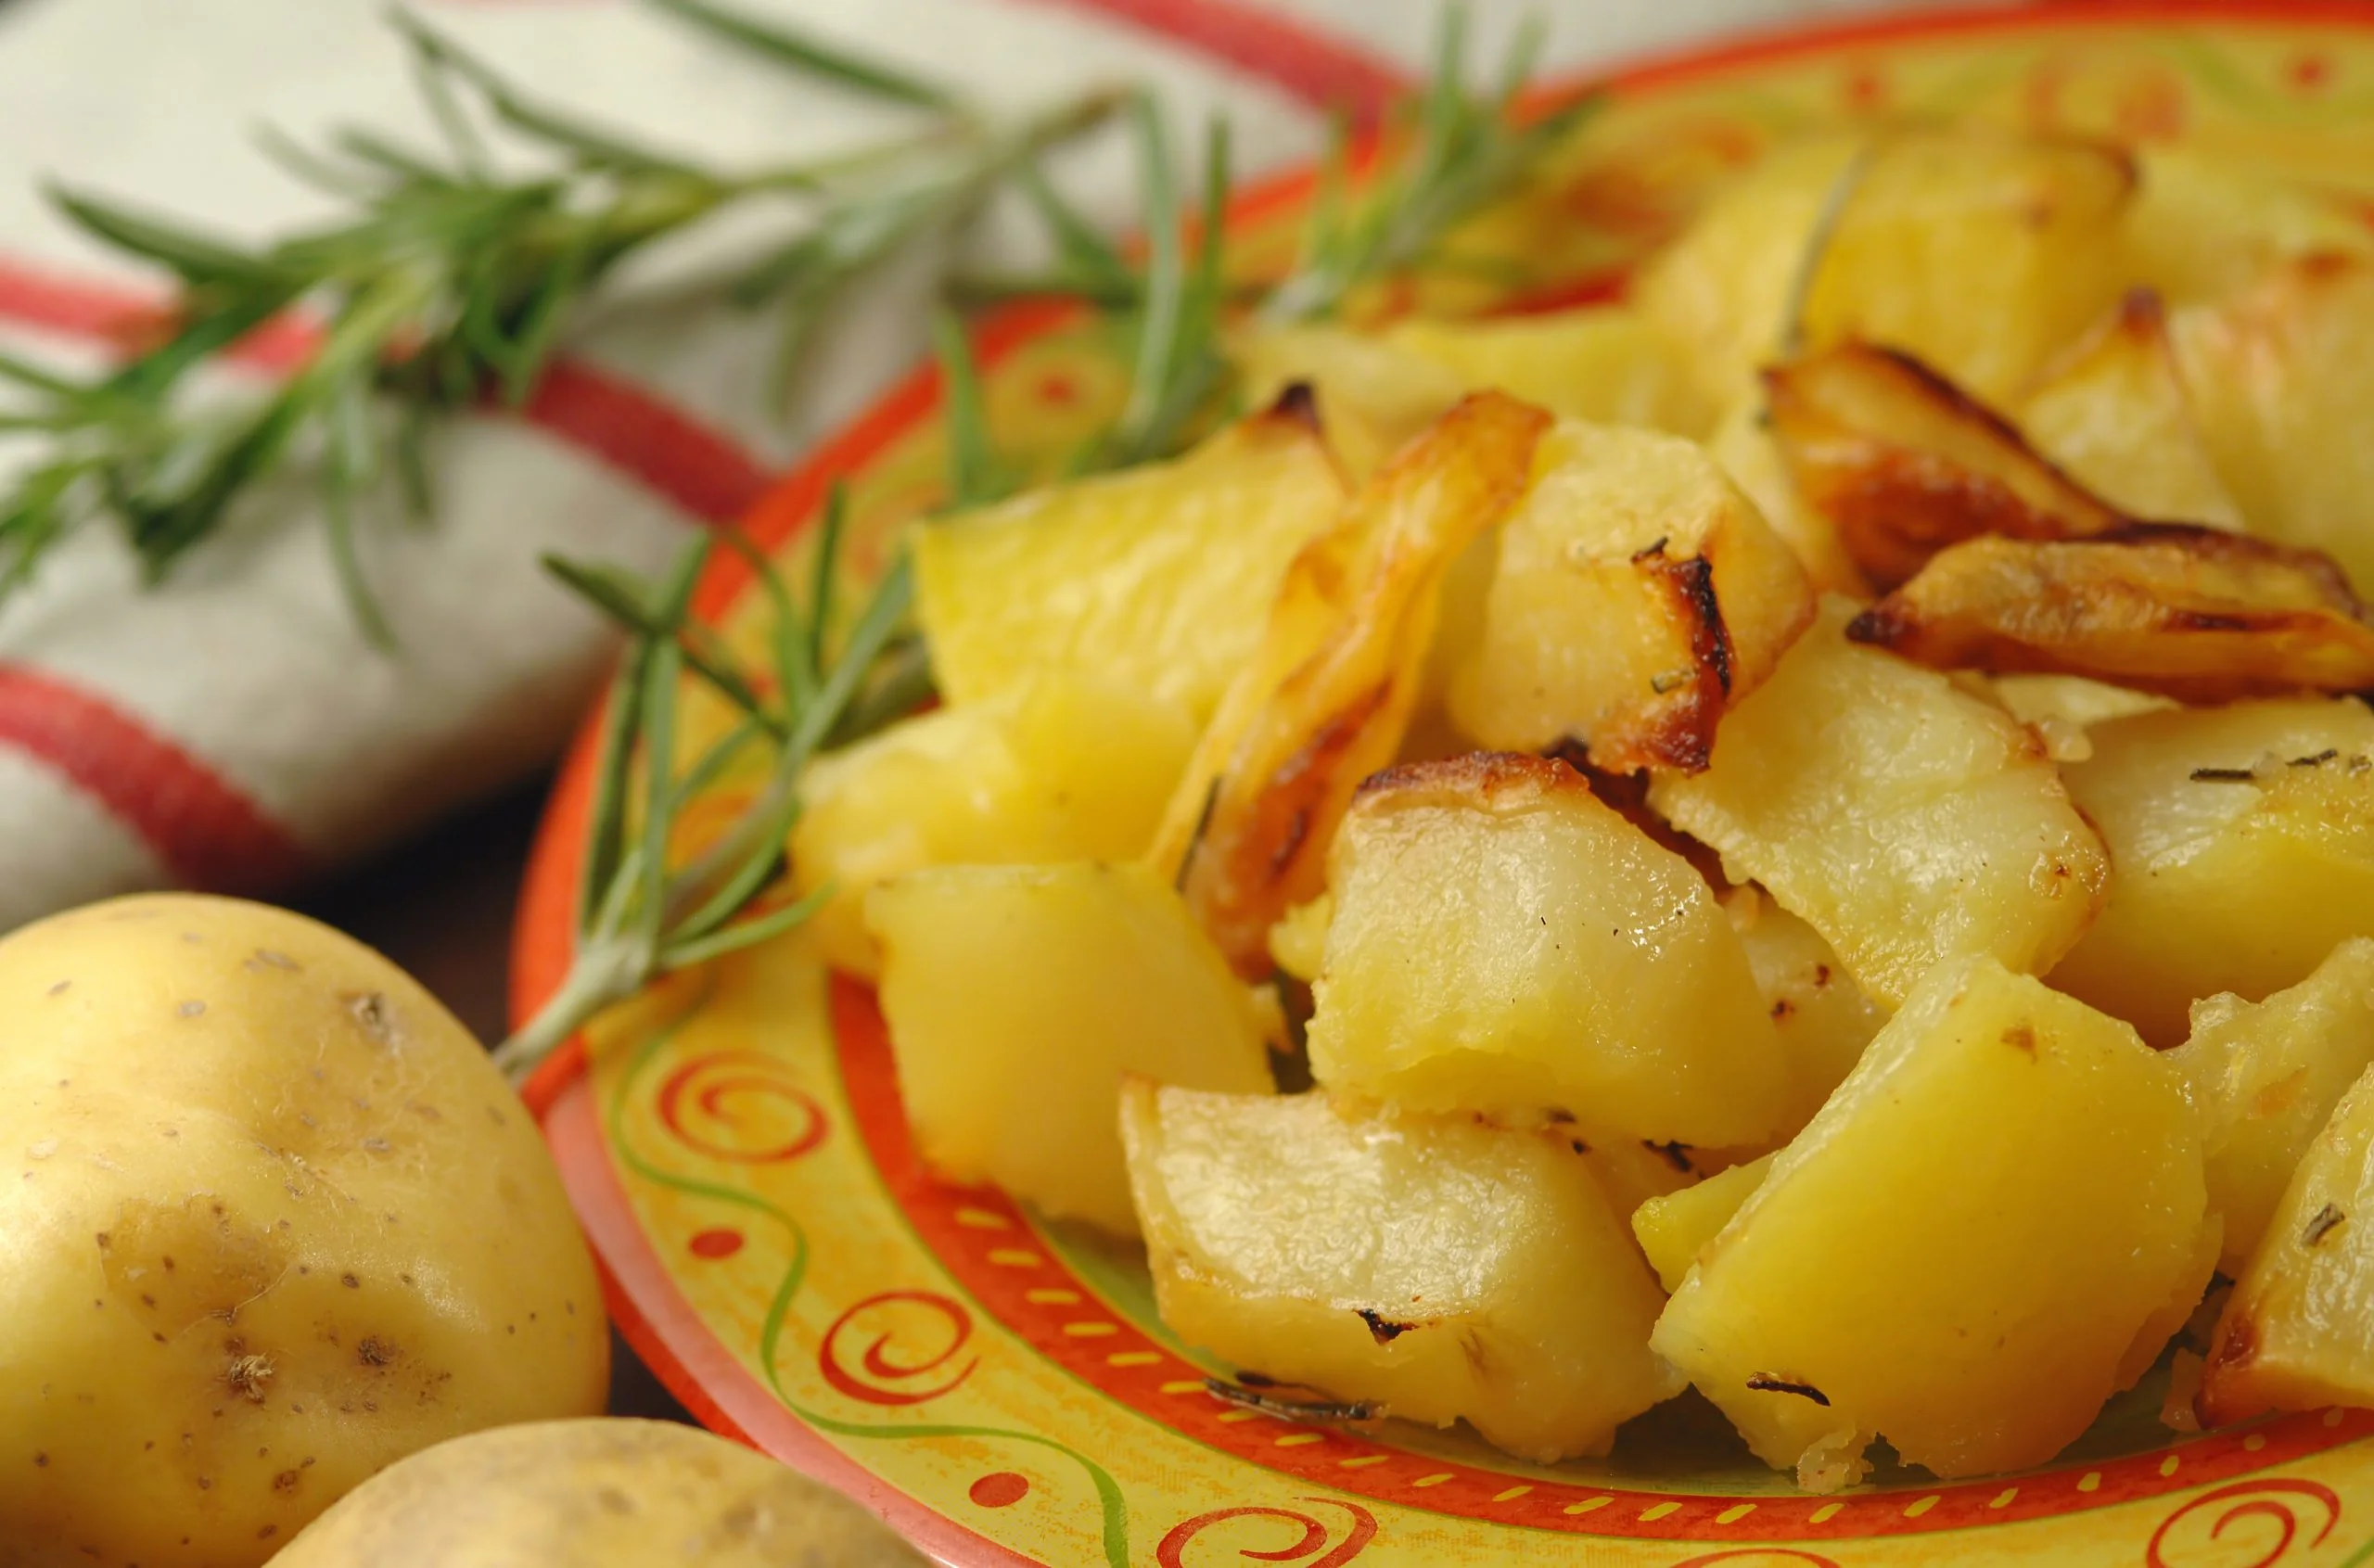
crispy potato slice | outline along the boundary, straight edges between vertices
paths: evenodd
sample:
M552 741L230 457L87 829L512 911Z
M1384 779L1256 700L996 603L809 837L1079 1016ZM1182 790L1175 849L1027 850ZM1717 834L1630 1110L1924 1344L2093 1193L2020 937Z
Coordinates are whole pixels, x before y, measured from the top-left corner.
M1911 580L1860 613L1846 635L1939 669L2053 672L2098 678L2200 705L2306 692L2346 693L2374 689L2374 628L2335 564L2320 554L2190 525L2147 523L2096 539L2064 542L1983 538L1953 545L1932 559Z
M1542 750L1568 739L1583 742L1595 767L1618 774L1650 767L1696 772L1705 768L1720 715L1756 686L1814 616L1814 594L1794 555L1696 443L1650 431L1567 421L1556 427L1537 450L1534 485L1500 530L1499 565L1488 592L1480 638L1450 682L1449 712L1461 732L1496 749Z
M1326 848L1360 780L1393 760L1420 694L1444 575L1463 548L1497 522L1524 494L1549 415L1500 393L1472 394L1385 466L1351 502L1335 527L1308 544L1289 567L1257 651L1226 693L1173 798L1148 860L1164 876L1174 875L1191 908L1240 972L1256 978L1270 972L1267 931L1286 911L1323 887Z
M1836 526L1811 504L1798 488L1776 437L1761 392L1740 400L1719 422L1705 444L1709 453L1798 557L1818 593L1839 593L1859 598L1871 597L1871 586L1846 549Z
M2243 521L2240 509L2212 464L2178 366L2160 296L2138 288L2049 371L2015 409L2017 423L2036 448L2095 494L2132 515L2240 529Z
M1297 549L1329 527L1344 501L1345 487L1321 441L1308 399L1298 395L1230 427L1178 460L1051 486L914 530L917 614L928 637L940 691L952 705L978 702L1047 674L1074 674L1150 693L1205 720L1259 641L1268 605Z
M1807 502L1834 523L1848 555L1883 589L1908 580L1932 555L1949 544L1991 533L2023 539L2061 539L2106 533L2135 521L2095 495L2033 450L2016 427L1916 358L1863 342L1849 342L1765 373L1774 432L1793 477Z
M2327 254L2286 263L2252 290L2219 304L2177 312L2171 325L2173 339L2212 457L2254 531L2291 544L2323 549L2341 563L2361 593L2374 593L2374 261Z

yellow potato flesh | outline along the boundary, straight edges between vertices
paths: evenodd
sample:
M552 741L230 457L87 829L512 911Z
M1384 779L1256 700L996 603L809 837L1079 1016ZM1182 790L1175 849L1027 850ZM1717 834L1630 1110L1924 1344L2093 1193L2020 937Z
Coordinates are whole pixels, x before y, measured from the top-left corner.
M633 1420L593 1420L521 1424L440 1444L383 1471L306 1529L274 1562L275 1568L648 1568L670 1563L712 1568L922 1568L925 1561L867 1510L828 1487L733 1441L679 1423Z
M904 721L810 768L803 786L803 811L790 840L792 869L800 895L833 889L810 926L834 966L870 977L878 972L879 954L863 925L863 900L873 887L926 865L1130 859L1144 851L1194 744L1195 729L1183 711L1156 698L1078 675L1033 678L975 705L938 709Z
M2074 808L2041 745L1995 705L1963 692L1947 677L1844 639L1853 605L1832 599L1761 688L1725 718L1707 772L1655 779L1649 798L1676 826L1716 848L1733 881L1754 881L1824 936L1867 995L1884 1006L1899 1002L1923 973L1946 959L1984 951L2019 971L2043 971L2068 950L2090 922L2109 875L2100 842Z
M1054 1216L1080 1217L1124 1235L1135 1230L1116 1118L1121 1076L1133 1072L1192 1087L1256 1095L1272 1088L1261 1014L1169 887L1140 867L1075 862L1040 866L927 868L878 889L868 899L868 923L884 953L879 996L889 1027L902 1096L922 1155L938 1172L958 1181L994 1181Z
M2177 305L2216 300L2253 285L2272 266L2319 252L2374 253L2374 236L2354 212L2347 194L2290 182L2270 171L2190 147L2145 145L2135 148L2141 181L2125 220L2126 264L2135 278Z
M1133 1082L1125 1093L1124 1129L1160 1311L1173 1332L1243 1369L1418 1421L1445 1426L1462 1417L1488 1440L1532 1460L1605 1450L1616 1424L1678 1390L1678 1382L1646 1348L1660 1294L1587 1165L1559 1135L1500 1130L1466 1119L1341 1114L1320 1094L1248 1100Z
M1152 694L1203 720L1259 643L1270 603L1289 562L1305 542L1332 523L1345 493L1333 463L1307 421L1290 411L1273 411L1232 427L1181 459L1037 490L981 511L933 522L913 535L917 615L929 639L940 692L953 704L976 703L1041 674L1067 672Z
M1781 1131L1790 1136L1804 1126L1851 1071L1889 1014L1863 992L1826 940L1808 924L1777 906L1760 890L1750 886L1725 896L1724 907L1741 938L1788 1069L1793 1090Z
M1385 341L1453 371L1465 389L1499 389L1564 418L1649 427L1690 437L1703 436L1712 426L1712 413L1693 384L1678 346L1662 326L1641 312L1625 306L1593 306L1550 313L1475 321L1407 320L1386 330Z
M2239 297L2178 312L2171 323L2177 358L2211 456L2253 530L2286 543L2324 550L2342 565L2361 596L2374 595L2374 530L2368 528L2368 495L2374 494L2374 443L2364 437L2374 417L2374 259L2324 255L2284 265Z
M2101 833L2116 871L2107 905L2091 931L2050 974L2054 986L2136 1026L2147 1039L2164 1048L2183 1041L2192 1001L2226 991L2254 1001L2305 978L2340 940L2374 930L2374 715L2353 700L2315 698L2147 713L2090 728L2091 757L2062 771L2072 797Z
M1670 1192L1645 1200L1634 1209L1629 1222L1639 1243L1668 1294L1678 1290L1704 1250L1767 1177L1775 1155L1766 1155Z
M1761 391L1734 404L1706 440L1708 452L1797 557L1817 592L1867 597L1871 588L1842 542L1836 526L1811 505L1800 492L1768 421Z
M2342 942L2306 980L2254 1004L2232 996L2213 997L2194 1006L2191 1036L2168 1056L2185 1073L2205 1114L2210 1207L2224 1218L2222 1267L2236 1278L2256 1249L2296 1167L2342 1097L2374 1059L2374 940L2360 937Z
M1266 327L1239 334L1229 346L1248 406L1270 406L1291 384L1301 383L1314 389L1324 441L1349 477L1365 480L1395 452L1457 402L1465 389L1461 376L1449 366L1380 337L1324 324Z
M1610 771L1702 767L1721 714L1756 686L1813 616L1813 593L1795 556L1697 444L1656 432L1567 421L1549 431L1536 452L1533 487L1500 529L1500 551L1478 639L1450 683L1449 713L1461 731L1491 747L1540 750L1566 738L1585 743L1595 764Z
M224 899L160 895L99 904L22 929L0 944L0 1009L11 1021L11 1047L0 1055L1 1236L8 1286L0 1322L0 1562L259 1564L331 1501L402 1455L483 1426L599 1411L606 1390L607 1338L594 1268L535 1126L469 1036L422 988L360 944L291 913Z
M1523 1122L1564 1111L1591 1133L1699 1144L1745 1144L1778 1131L1790 1085L1767 1012L1739 939L1697 872L1602 802L1564 763L1523 757L1482 757L1398 770L1373 782L1347 819L1330 860L1333 910L1308 1038L1313 1075L1334 1090L1431 1111L1484 1113Z
M2355 1082L2302 1159L2222 1315L2204 1372L2198 1408L2204 1422L2219 1425L2274 1409L2374 1405L2374 1070Z
M2087 1427L2106 1399L2136 1373L2135 1345L2151 1324L2172 1331L2206 1282L2214 1253L2203 1254L2205 1198L2200 1141L2181 1076L2123 1026L1980 956L1941 965L1917 988L1814 1122L1777 1156L1766 1179L1699 1258L1661 1318L1653 1344L1734 1421L1758 1456L1820 1490L1855 1479L1866 1443L1882 1434L1908 1460L1949 1478L2044 1463Z

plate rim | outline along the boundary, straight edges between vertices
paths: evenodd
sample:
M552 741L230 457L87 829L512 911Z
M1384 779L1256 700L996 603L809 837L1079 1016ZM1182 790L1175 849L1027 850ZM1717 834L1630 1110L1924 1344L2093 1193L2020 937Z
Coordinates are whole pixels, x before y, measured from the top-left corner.
M864 1504L937 1561L973 1568L1036 1562L899 1488L791 1414L737 1364L683 1294L640 1225L604 1141L580 1033L540 1066L521 1092L539 1121L594 1256L611 1322L672 1396L707 1428L761 1449ZM1545 93L1567 95L1591 85L1626 97L1786 60L1849 51L1862 45L2027 31L2125 30L2188 23L2374 32L2374 5L2363 0L1984 0L1940 9L1889 11L1835 20L1731 31L1695 44L1634 57L1604 71L1564 77ZM601 738L603 702L594 702L570 738L534 835L511 934L508 1015L517 1027L557 988L568 964L576 877ZM770 550L793 542L820 513L829 487L932 416L940 402L939 371L927 363L913 369L768 486L740 523L747 537ZM1064 301L1025 300L993 311L970 330L976 357L984 368L1079 317L1081 308ZM1302 198L1315 183L1315 168L1302 164L1245 184L1228 202L1227 226L1240 227ZM696 586L693 610L705 621L725 612L753 578L738 554L720 553ZM717 1383L744 1396L730 1409Z

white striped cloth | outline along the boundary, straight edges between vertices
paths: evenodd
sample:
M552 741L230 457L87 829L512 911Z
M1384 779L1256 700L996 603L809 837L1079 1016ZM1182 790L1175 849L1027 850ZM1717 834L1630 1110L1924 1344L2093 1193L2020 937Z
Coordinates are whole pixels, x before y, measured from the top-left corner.
M95 531L59 551L33 588L0 611L0 928L114 891L178 884L267 894L383 844L551 757L596 683L611 643L534 565L548 548L650 567L689 527L733 517L813 432L857 411L920 351L915 278L887 281L849 314L791 430L763 414L764 325L721 311L615 312L523 416L477 416L440 440L441 512L434 527L365 526L363 555L402 646L386 656L363 642L338 596L301 486L257 505L155 591L143 591L114 535ZM158 284L72 231L37 194L45 178L256 237L324 216L322 199L280 174L252 146L260 123L308 137L350 121L429 134L379 0L0 0L0 349L68 366L91 366ZM743 0L755 13L778 15L1017 109L1103 80L1153 83L1183 125L1226 113L1249 172L1309 157L1329 99L1373 103L1423 70L1438 9L1433 0ZM426 0L423 14L545 97L730 167L846 144L890 123L880 108L793 82L628 0ZM1491 58L1529 10L1549 16L1553 66L1595 66L1722 30L1873 7L1860 0L1470 0L1478 55ZM1090 210L1117 223L1130 211L1129 160L1119 146L1068 160L1063 175ZM270 375L289 357L267 343L230 377ZM656 293L679 273L662 260L641 281ZM39 450L0 445L0 472Z

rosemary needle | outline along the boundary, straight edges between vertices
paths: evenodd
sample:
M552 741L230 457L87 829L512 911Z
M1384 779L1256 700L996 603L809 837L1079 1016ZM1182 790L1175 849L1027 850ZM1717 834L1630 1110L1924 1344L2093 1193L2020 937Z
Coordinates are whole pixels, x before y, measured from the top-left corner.
M75 379L0 357L0 428L40 433L45 453L0 493L0 596L27 581L57 542L92 520L113 516L152 580L222 526L236 504L274 473L300 462L314 471L338 578L364 629L384 645L389 634L365 581L354 534L361 509L391 473L415 512L433 506L426 443L437 417L492 394L516 406L530 397L576 310L625 259L735 206L769 199L798 220L796 236L738 283L738 296L781 306L785 361L797 360L841 291L913 238L963 219L1000 183L1037 155L1109 117L1117 96L1093 92L1017 121L989 120L937 87L699 0L651 0L661 10L818 81L928 113L925 127L848 156L740 171L711 170L534 100L442 34L402 12L392 18L445 146L435 152L403 147L369 131L345 130L318 150L269 135L266 153L350 210L340 222L255 247L67 189L52 194L69 218L112 247L172 273L179 287L151 342L110 372ZM305 365L269 393L200 406L185 393L190 375L274 318L301 308L321 321L320 345ZM542 150L555 166L530 176L497 172L480 123L500 126Z

